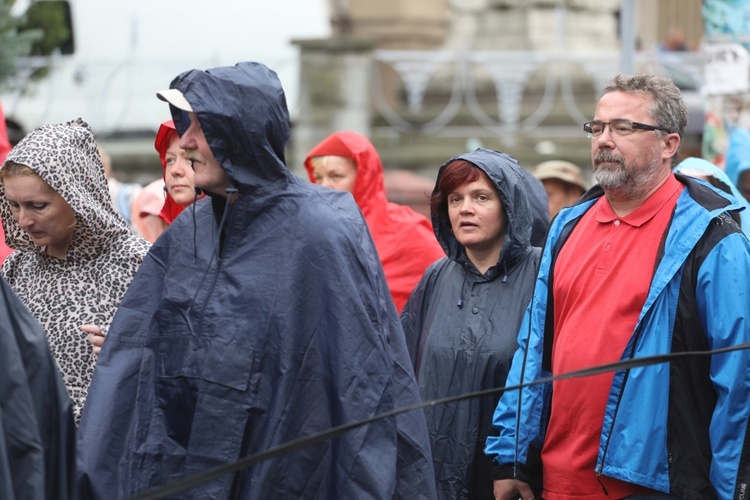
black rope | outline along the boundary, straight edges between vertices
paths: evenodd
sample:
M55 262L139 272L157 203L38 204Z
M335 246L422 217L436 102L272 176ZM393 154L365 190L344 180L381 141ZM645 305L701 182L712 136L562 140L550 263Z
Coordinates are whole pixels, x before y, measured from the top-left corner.
M516 385L490 389L428 401L400 408L362 420L338 426L294 440L253 455L243 457L234 462L219 466L191 476L179 482L152 489L130 498L130 500L155 500L187 490L219 478L227 474L238 472L263 461L290 453L332 439L358 427L415 410L447 403L491 395L502 391L515 390L559 380L591 376L609 372L660 364L674 360L699 356L711 356L750 348L750 342L708 351L693 351L656 355L625 360L596 366Z

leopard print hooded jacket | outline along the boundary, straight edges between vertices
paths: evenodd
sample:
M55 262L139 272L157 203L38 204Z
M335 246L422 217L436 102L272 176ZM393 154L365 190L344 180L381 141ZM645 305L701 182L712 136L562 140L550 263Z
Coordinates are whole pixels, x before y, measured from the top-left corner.
M65 258L61 260L46 254L43 248L36 245L13 217L2 183L0 183L0 211L8 245L15 250L3 263L1 274L42 325L72 401L76 420L79 421L95 365L95 358L85 333L79 329L82 324L95 324L106 332L125 292L149 248L149 244L130 230L126 222L113 206L102 164L93 133L87 124L79 119L65 124L46 125L31 132L11 151L3 165L13 162L28 166L65 199L74 211L76 221L73 238Z

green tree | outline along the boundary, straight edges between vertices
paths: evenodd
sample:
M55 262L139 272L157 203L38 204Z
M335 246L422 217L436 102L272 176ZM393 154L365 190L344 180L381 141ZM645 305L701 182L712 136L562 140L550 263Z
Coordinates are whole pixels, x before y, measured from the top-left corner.
M23 18L17 18L12 16L10 11L13 4L13 0L0 0L0 85L3 85L9 77L15 75L17 66L16 61L18 57L26 56L30 53L33 42L43 37L41 30L30 30L22 31Z
M72 53L72 38L69 26L69 8L67 2L61 1L42 1L31 4L26 13L25 20L21 25L21 29L25 32L41 31L44 35L34 41L30 55L41 56L51 55L55 49L59 49L64 54Z

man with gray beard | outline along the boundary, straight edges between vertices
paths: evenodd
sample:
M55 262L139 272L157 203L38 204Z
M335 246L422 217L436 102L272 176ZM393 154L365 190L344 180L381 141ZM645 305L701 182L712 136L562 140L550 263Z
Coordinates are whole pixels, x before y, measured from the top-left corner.
M573 206L562 210L550 228L531 305L519 335L519 345L506 384L512 385L632 358L726 348L750 342L750 244L728 213L740 207L734 197L693 179L672 173L687 120L687 110L678 88L669 79L648 75L618 75L606 86L596 108L594 119L583 126L590 138L595 185ZM542 498L553 500L623 498L739 498L746 489L750 473L750 446L747 437L750 391L750 352L742 350L729 353L684 357L665 363L580 378L565 379L503 393L492 421L499 435L487 439L486 453L494 458L495 499Z

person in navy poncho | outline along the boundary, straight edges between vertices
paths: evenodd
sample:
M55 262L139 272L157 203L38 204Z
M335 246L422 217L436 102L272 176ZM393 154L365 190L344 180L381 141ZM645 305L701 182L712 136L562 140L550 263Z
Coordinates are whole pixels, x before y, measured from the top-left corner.
M159 97L168 101L182 144L194 164L195 184L208 195L188 209L196 213L174 220L153 246L124 299L103 346L79 432L79 485L82 495L95 498L119 498L182 480L188 476L335 426L366 419L420 401L399 321L368 228L350 194L321 188L293 176L284 163L284 147L290 131L285 96L275 73L259 63L241 63L206 71L192 70L179 75ZM263 463L183 492L179 498L410 498L435 498L429 443L422 411L412 411L365 425L336 438Z

